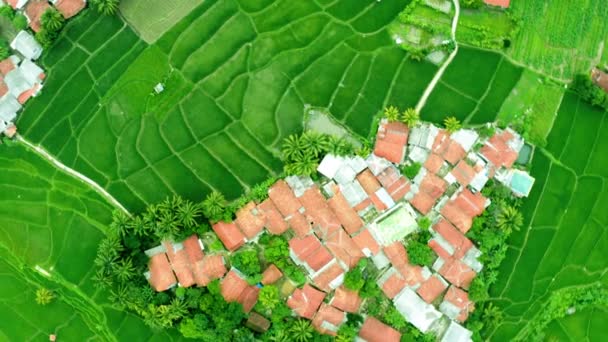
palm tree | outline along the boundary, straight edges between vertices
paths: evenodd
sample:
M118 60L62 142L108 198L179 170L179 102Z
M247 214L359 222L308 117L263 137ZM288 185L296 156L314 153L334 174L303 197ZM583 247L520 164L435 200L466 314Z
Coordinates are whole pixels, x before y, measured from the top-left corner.
M285 165L285 170L287 174L294 175L299 175L308 176L313 174L316 172L318 165L318 160L308 156L304 156L299 158L291 163Z
M123 309L127 307L128 301L128 290L126 286L122 285L120 285L116 290L112 289L110 291L109 300L119 309Z
M409 108L403 112L401 120L404 123L409 127L412 127L416 125L419 121L419 113L413 108Z
M444 119L444 125L446 129L449 133L453 133L460 129L461 128L461 124L459 120L452 116L451 116Z
M313 333L313 329L311 326L309 321L302 319L298 319L292 325L289 330L290 335L294 341L299 342L304 342L309 341L312 337Z
M188 308L186 302L178 298L174 298L171 302L169 306L171 312L172 312L176 319L178 318L182 318L184 316L188 313Z
M92 2L96 7L99 12L105 15L112 15L116 13L118 9L119 1L120 0L93 0Z
M498 215L497 220L497 227L508 232L515 230L519 230L523 225L523 216L516 207L512 206L503 206L501 211Z
M120 282L125 283L130 280L134 276L136 271L131 258L125 258L116 263L113 271L115 276Z
M42 15L40 19L43 28L51 32L55 32L62 28L64 24L64 18L62 14L58 10L53 7L49 7Z
M258 299L261 305L265 308L272 310L279 302L279 293L277 287L272 285L267 285L262 288L259 293L259 297Z
M305 155L309 155L318 156L322 154L329 149L330 143L328 136L311 131L303 133L300 139L302 146L304 149L303 151Z
M166 211L160 219L157 226L156 235L162 239L177 236L181 228L179 220L175 214L170 211Z
M130 222L131 218L123 211L117 209L113 211L112 216L112 222L109 226L122 237L126 236L127 233L130 227Z
M288 160L292 160L298 157L303 155L304 148L301 140L298 135L292 134L283 140L281 148L283 159Z
M489 327L493 327L500 323L502 321L503 317L503 312L497 307L491 303L489 305L485 307L482 313L483 320Z
M36 297L35 299L37 304L42 305L46 305L50 303L54 298L55 297L52 291L49 290L45 288L38 288L36 292Z
M394 106L389 106L384 109L384 115L387 120L392 121L398 121L399 119L399 109Z
M208 218L213 221L217 221L222 215L225 209L227 203L223 194L217 191L213 191L208 195L202 203L202 210L204 215Z
M192 228L197 224L197 220L201 213L201 209L200 209L199 205L195 204L190 201L182 201L181 205L178 208L178 216L181 223L184 227L188 228Z
M278 330L275 330L273 335L269 339L273 342L290 342L290 340L289 336L285 331L281 329L276 329Z
M113 281L110 275L109 271L108 271L101 268L99 270L98 268L95 274L92 278L94 282L95 287L101 289L111 288L113 284Z
M145 235L149 232L148 230L148 226L144 220L144 218L140 216L135 216L137 217L134 217L130 224L134 233L138 236L141 237Z

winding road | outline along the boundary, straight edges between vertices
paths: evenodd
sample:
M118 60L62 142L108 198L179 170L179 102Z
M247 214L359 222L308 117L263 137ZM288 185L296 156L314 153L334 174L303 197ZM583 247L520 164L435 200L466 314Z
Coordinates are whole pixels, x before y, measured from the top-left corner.
M437 72L434 77L428 85L419 101L416 106L415 109L419 114L426 103L430 95L441 78L444 72L451 63L455 57L458 51L458 44L456 40L456 31L458 23L460 13L460 9L459 0L452 0L455 8L455 13L454 17L452 21L451 30L451 38L454 43L455 47L450 55Z

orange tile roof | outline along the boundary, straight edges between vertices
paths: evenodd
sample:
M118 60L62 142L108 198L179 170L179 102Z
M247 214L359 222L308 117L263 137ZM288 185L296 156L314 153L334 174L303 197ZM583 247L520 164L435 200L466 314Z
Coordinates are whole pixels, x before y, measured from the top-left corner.
M428 170L433 173L437 173L441 168L444 162L443 158L442 158L438 155L434 153L431 153L424 164L424 167Z
M417 265L413 265L408 263L408 264L397 266L396 268L399 272L405 281L407 286L416 286L421 283L425 280L423 274L423 268Z
M401 339L401 335L398 331L391 327L381 322L374 317L368 316L362 326L359 332L359 337L369 342L399 342Z
M348 290L343 286L339 286L336 290L330 304L335 307L343 311L353 313L357 313L362 302L361 298L356 291Z
M405 145L397 144L382 140L376 140L375 144L374 153L377 156L382 157L396 164L400 164L403 160L405 153Z
M9 91L8 87L4 81L3 77L1 75L0 77L0 97L5 95Z
M87 3L83 0L58 0L54 5L62 14L64 18L68 19L74 16L84 9Z
M174 274L172 270L169 262L165 253L159 253L152 256L149 261L150 276L149 280L150 284L155 290L159 292L167 290L177 282Z
M359 260L364 256L361 250L344 230L340 228L337 232L325 240L325 245L333 254L337 259L341 261L349 268L355 267Z
M404 197L410 190L411 189L411 185L404 176L397 180L397 181L387 188L386 189L389 194L394 201L398 201Z
M396 268L391 268L386 272L389 272L388 278L381 284L381 288L384 293L387 297L391 299L401 292L406 285L407 285L406 281Z
M484 0L484 4L485 3L489 5L502 7L504 8L508 8L510 5L510 0Z
M518 153L510 148L508 145L509 140L515 138L512 134L505 130L496 134L489 139L480 150L480 154L497 168L503 167L510 168L517 159Z
M35 85L31 88L21 93L17 98L17 99L20 104L24 104L30 98L36 94L40 87L40 85L38 84L33 84Z
M450 138L449 134L444 130L440 130L434 141L432 151L441 157L449 163L453 165L466 156L466 152L462 146L458 143Z
M265 225L265 221L260 215L256 215L257 211L256 205L252 200L243 207L236 212L236 217L235 222L236 224L248 239L252 239L260 233L263 229ZM256 214L253 214L255 210Z
M221 282L221 293L224 298L227 302L233 302L237 301L241 295L249 286L246 280L241 277L233 268L227 274Z
M294 213L300 209L302 205L295 196L293 192L287 183L283 180L279 180L272 186L271 186L268 193L270 198L281 214L286 217Z
M294 232L298 237L302 237L310 233L312 227L309 220L302 214L298 212L294 212L287 221L289 227L291 227Z
M466 234L472 225L473 217L480 215L484 211L486 199L481 193L474 194L467 189L464 189L454 200L447 202L441 210L441 214L462 232Z
M369 169L366 169L355 177L358 180L362 187L369 196L371 196L376 193L376 191L380 189L381 185L376 177L372 173Z
M346 231L351 234L355 233L361 229L364 224L362 220L354 209L350 207L345 197L339 192L339 188L335 186L334 192L334 196L327 201L329 206L337 217Z
M377 194L372 194L370 197L371 201L377 210L381 212L382 211L386 210L388 208L387 206L380 198Z
M203 259L204 254L199 243L199 239L197 235L193 234L182 242L183 245L190 262L193 264Z
M454 249L453 256L458 259L462 258L473 246L473 243L451 224L442 218L433 228L436 232L444 238Z
M422 283L422 284L416 291L420 296L424 300L428 303L431 303L437 299L445 290L447 286L444 282L439 279L437 275L434 275Z
M15 64L13 62L10 57L5 59L0 62L0 73L3 75L7 75L8 73L16 68Z
M391 186L391 185L399 180L401 176L395 167L388 167L385 169L376 176L377 179L383 187L387 188Z
M227 270L225 265L225 261L223 255L206 255L203 259L195 264L195 278L197 285L201 286L205 286L209 284L213 280L222 278L226 274Z
M273 264L270 264L263 273L261 283L265 285L272 284L274 283L278 280L283 276L282 272Z
M372 202L370 198L368 198L370 197L366 198L358 204L353 207L354 210L358 212L359 212L367 208L372 205Z
M469 285L476 275L475 271L461 261L454 259L450 259L445 261L445 264L440 268L439 272L443 277L451 283L461 288L468 289Z
M312 324L318 332L329 335L336 336L339 326L346 320L346 314L343 312L332 306L322 303L318 311L315 315L312 321ZM336 327L334 328L327 329L327 325Z
M353 236L353 240L355 244L359 247L364 254L366 250L370 252L372 256L373 255L377 255L380 251L380 247L368 228L364 228L360 233L355 236Z
M229 251L233 251L237 249L242 246L245 242L245 237L241 231L239 230L234 222L229 223L221 221L212 225L212 228L218 237Z
M475 177L476 173L473 167L468 164L462 159L450 173L455 177L459 184L465 187L468 186L473 179Z
M431 173L427 173L423 179L420 185L420 191L426 193L430 196L436 200L443 195L446 190L448 185L445 180Z
M163 244L166 250L166 253L169 260L172 268L179 282L180 286L185 287L191 286L195 283L194 276L192 272L189 259L185 249L175 250L175 246L169 241L164 241Z
M312 270L317 271L319 270L333 260L332 256L313 233L302 238L295 237L290 240L289 243L290 248L295 255L303 262L307 264Z
M449 259L451 256L448 251L445 250L435 239L431 239L428 243L429 247L441 258L445 260Z
M239 297L237 301L243 306L243 311L246 313L250 312L255 305L258 299L260 289L256 286L250 285L245 288Z
M306 318L311 319L321 304L325 297L325 293L314 288L306 283L302 289L296 289L292 294L287 301L287 305L293 310L300 316Z
M396 267L399 266L404 265L408 263L408 259L406 250L402 242L396 241L391 244L383 248L384 253L390 261L392 265Z
M323 239L336 233L341 227L340 221L328 205L327 201L316 185L306 190L299 199L305 209L305 216L309 218L309 221L312 221L319 236Z
M414 195L414 196L410 201L411 205L416 209L423 214L428 214L434 205L435 203L435 199L423 192L419 192Z
M341 267L339 263L335 262L320 273L316 275L313 281L317 287L324 291L329 292L332 290L331 283L337 279L345 273L345 270Z
M38 32L41 30L41 24L40 19L43 13L50 7L49 3L45 0L29 0L25 7L25 14L30 20L29 24L33 31Z
M468 317L469 313L473 312L475 309L474 303L471 301L469 299L468 293L454 286L450 286L445 296L444 295L444 300L452 304L461 310L459 314L456 318L457 321L462 322L466 321Z
M274 204L271 199L267 199L257 206L261 212L265 219L265 225L269 232L273 234L279 235L285 232L289 227L289 226Z
M14 9L16 9L18 1L19 0L7 0L8 4Z
M405 152L409 130L403 123L397 122L387 122L385 121L380 124L376 138L374 149L374 154L380 157L382 157L394 163L398 164L402 162Z

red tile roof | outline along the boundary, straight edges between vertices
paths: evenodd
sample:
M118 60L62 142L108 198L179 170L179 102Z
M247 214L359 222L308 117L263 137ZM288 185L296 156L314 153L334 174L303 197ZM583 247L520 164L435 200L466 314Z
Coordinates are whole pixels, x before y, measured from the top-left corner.
M16 9L18 1L19 0L7 0L8 4L14 9Z
M37 93L40 87L40 85L38 84L33 84L35 85L31 88L21 93L17 98L17 99L20 104L24 104L28 100Z
M312 227L309 220L305 216L299 212L294 212L287 221L288 224L292 229L297 236L301 237L305 236L310 233Z
M246 314L251 311L255 305L258 299L260 289L256 286L250 285L243 290L237 301L243 306L243 310Z
M328 204L338 218L344 228L347 232L351 234L355 233L361 229L364 224L363 222L355 210L351 208L346 199L339 191L339 187L334 187L334 196L328 200Z
M475 309L474 303L471 301L469 299L468 293L454 286L450 286L445 296L444 295L444 300L452 304L461 310L459 314L456 318L457 321L462 322L466 321L468 317L469 313L473 312Z
M227 302L238 302L242 305L245 312L250 312L257 301L259 290L256 286L250 286L244 278L235 270L230 270L221 283L221 294Z
M203 265L204 254L199 243L198 235L194 234L182 242L186 254L188 258L190 268L194 277L195 284L202 286L208 284L208 279L204 272L202 267Z
M441 280L437 275L433 275L428 279L416 290L420 297L428 303L431 303L437 299L443 292L447 288L447 284Z
M420 266L408 264L398 266L397 269L405 281L407 286L416 286L424 281L423 270L424 269Z
M411 205L420 212L424 214L428 214L434 205L435 203L435 199L427 194L423 192L419 192L414 195L414 196L410 201Z
M317 310L325 297L325 293L314 288L306 283L302 289L296 289L287 301L287 305L293 310L300 316L305 318L312 319L313 315Z
M431 153L424 164L424 167L428 170L433 173L437 173L441 168L444 162L443 158L442 158L438 155L434 153Z
M381 184L387 191L393 200L397 201L404 197L409 191L411 186L406 178L402 176L398 173L397 169L393 167L389 167L382 172L376 177Z
M289 245L292 252L303 262L307 264L312 270L317 271L319 270L333 260L332 256L313 233L302 238L295 237L289 241Z
M295 196L293 192L287 183L283 180L278 180L269 190L269 196L272 201L282 215L286 217L293 213L297 211L301 208L301 204Z
M368 316L366 319L359 332L359 337L369 342L399 342L401 339L401 335L398 331L391 327L381 322L374 317Z
M398 270L394 268L390 268L386 273L387 279L380 285L382 290L387 297L391 299L401 292L406 285L407 285L405 280Z
M383 121L379 126L374 149L374 154L397 164L401 163L405 154L405 150L407 142L409 130L403 123L397 122L391 122Z
M274 283L281 278L283 274L282 273L274 264L270 264L263 273L261 283L265 285L272 284Z
M72 17L80 12L86 6L86 2L83 0L58 0L54 5L62 14L66 19Z
M431 239L428 243L429 247L441 258L445 260L449 259L451 257L450 253L443 248L435 239Z
M257 206L261 213L265 219L265 225L270 233L279 235L285 232L289 227L289 226L274 204L271 199L267 199Z
M0 77L0 97L5 95L9 91L8 87L4 81L3 77L1 75Z
M447 202L441 210L441 214L462 232L466 234L471 227L473 219L473 217L480 215L483 211L485 207L486 198L480 193L473 193L467 189L464 189L454 200Z
M355 244L359 247L364 254L367 252L371 253L371 255L377 255L380 251L380 247L368 228L364 228L360 233L355 236L353 236L353 240Z
M374 154L377 156L382 157L394 163L399 164L402 162L405 154L405 145L396 144L382 140L376 140L374 150Z
M328 267L316 276L313 280L317 287L329 293L332 289L332 285L336 286L340 284L331 284L333 282L344 274L345 274L345 270L341 267L339 263L335 262Z
M332 306L323 303L314 317L312 324L318 332L329 335L336 336L338 330L340 325L346 320L346 314Z
M438 199L446 190L448 185L445 180L431 173L427 173L423 179L420 185L420 191L427 193L430 196L435 199Z
M205 286L209 284L213 280L222 278L226 274L227 270L225 265L225 261L223 255L206 255L202 261L198 262L195 266L195 268L201 269L195 272L195 278L198 286Z
M439 273L447 280L451 283L461 288L468 289L469 285L476 275L476 272L474 271L468 266L459 260L453 259L445 260L445 264L440 268Z
M453 256L458 259L460 259L473 247L473 243L451 224L442 218L433 228L436 232L444 238L454 249Z
M365 169L365 170L356 176L356 178L359 182L366 193L370 196L376 193L376 191L380 189L381 185L378 180L369 169Z
M505 8L508 8L510 5L510 0L484 0L484 2L488 5L497 6Z
M229 251L233 251L237 249L242 246L245 242L245 237L241 231L239 230L234 222L229 223L221 221L212 225L212 228L218 237Z
M468 186L473 179L475 177L476 173L473 167L469 165L462 159L457 165L450 173L455 177L459 184L465 187Z
M508 142L513 138L512 134L505 130L497 133L488 140L480 150L480 154L497 168L504 167L508 168L512 167L513 163L517 160L518 154L517 152L513 150L508 146Z
M299 199L305 209L305 214L314 224L319 236L323 239L336 233L341 227L341 222L330 208L325 198L316 185L306 190Z
M325 245L333 254L336 258L342 262L349 268L353 268L364 255L361 250L344 230L340 228L337 232L325 240Z
M378 181L380 182L381 186L387 188L397 181L398 181L401 175L399 173L396 168L391 166L392 167L388 167L381 172L376 176Z
M256 205L252 200L243 207L236 212L236 217L235 222L236 224L248 239L252 239L260 233L263 229L265 225L265 220L261 215L257 215L257 210Z
M163 244L166 250L166 253L169 260L172 268L179 282L180 286L185 287L191 286L195 283L194 276L190 267L190 262L188 256L185 249L176 249L172 243L168 241L164 241Z
M172 270L169 262L165 253L159 253L152 256L149 261L150 276L149 280L150 284L155 290L160 292L168 289L176 283L177 281L174 274Z
M466 156L466 152L462 146L458 143L450 138L449 134L444 130L440 130L439 134L436 137L433 146L433 152L440 156L449 163L453 165Z
M383 248L384 253L390 261L392 265L396 267L404 265L408 263L408 259L406 250L403 244L399 241L396 241Z
M43 13L50 7L49 3L45 0L29 0L25 7L25 15L30 19L29 25L35 32L39 32L41 29L41 24L40 19Z
M377 194L372 194L370 197L371 201L374 205L377 210L381 212L382 211L386 210L388 207L380 198Z
M7 75L8 73L16 68L15 64L13 62L10 57L5 59L0 62L0 73L3 75Z
M348 290L343 286L339 286L336 290L330 304L335 307L343 311L348 312L354 313L358 312L360 306L362 302L361 298L356 291Z

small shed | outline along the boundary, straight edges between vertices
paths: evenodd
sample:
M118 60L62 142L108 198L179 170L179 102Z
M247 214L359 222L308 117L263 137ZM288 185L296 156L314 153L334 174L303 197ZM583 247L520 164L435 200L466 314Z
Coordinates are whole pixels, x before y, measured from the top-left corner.
M262 333L266 332L269 329L271 322L260 314L253 312L255 313L251 313L246 323L246 326L251 329L257 332Z

